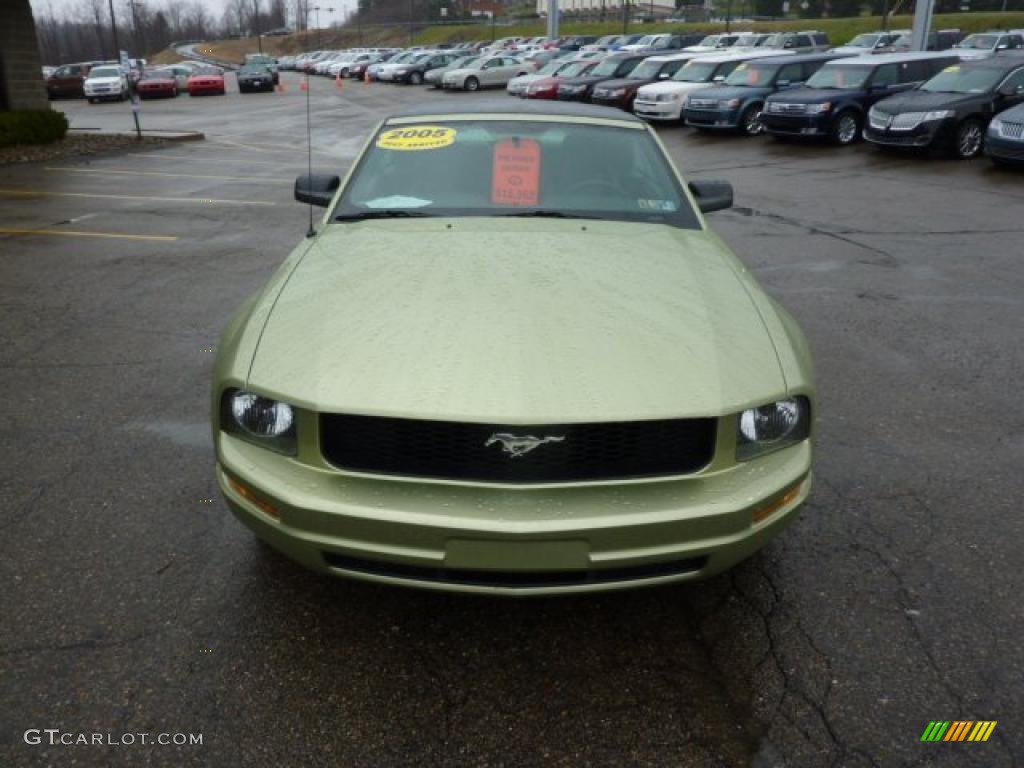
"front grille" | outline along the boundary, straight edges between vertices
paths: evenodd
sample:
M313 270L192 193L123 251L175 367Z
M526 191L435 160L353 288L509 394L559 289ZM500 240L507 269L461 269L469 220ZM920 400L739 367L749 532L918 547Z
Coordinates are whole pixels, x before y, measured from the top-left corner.
M807 105L798 103L768 102L767 107L767 111L778 114L784 114L801 115L806 114L807 109Z
M919 112L909 112L907 113L901 113L894 116L891 125L892 130L911 130L917 127L921 122L923 118L923 113Z
M356 558L329 552L323 552L324 560L329 567L351 572L380 576L455 585L539 589L547 587L576 586L622 582L700 572L706 565L708 558L704 556L629 567L577 570L549 571L511 571L417 566Z
M374 474L510 484L597 481L691 474L709 464L715 449L716 422L714 418L534 425L508 425L418 420L339 414L322 414L320 425L321 450L326 460L340 469ZM546 441L529 450L511 440L526 437Z
M1016 123L1003 121L998 134L1003 138L1018 139L1024 138L1024 123Z
M718 109L718 101L711 99L703 99L689 98L687 106L696 109Z

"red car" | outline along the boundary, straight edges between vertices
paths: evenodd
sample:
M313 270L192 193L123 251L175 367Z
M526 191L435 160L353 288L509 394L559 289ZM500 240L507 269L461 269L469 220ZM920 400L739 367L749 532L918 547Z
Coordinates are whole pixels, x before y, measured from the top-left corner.
M539 79L529 84L522 96L529 99L547 99L552 100L557 98L558 85L564 78L579 77L585 75L600 62L600 57L576 62L568 66L556 75Z
M215 67L205 67L195 71L188 79L188 89L190 97L205 94L224 95L226 91L223 70Z
M140 98L144 99L164 97L176 97L178 93L178 83L172 71L162 69L144 70L136 83L135 88Z

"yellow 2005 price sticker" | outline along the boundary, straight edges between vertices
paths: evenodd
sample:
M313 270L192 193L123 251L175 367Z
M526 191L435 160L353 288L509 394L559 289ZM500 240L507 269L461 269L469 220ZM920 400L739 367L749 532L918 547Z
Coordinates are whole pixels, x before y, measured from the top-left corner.
M417 151L439 149L453 144L457 134L457 130L451 128L435 126L411 126L384 131L378 138L376 146L382 149L404 151Z

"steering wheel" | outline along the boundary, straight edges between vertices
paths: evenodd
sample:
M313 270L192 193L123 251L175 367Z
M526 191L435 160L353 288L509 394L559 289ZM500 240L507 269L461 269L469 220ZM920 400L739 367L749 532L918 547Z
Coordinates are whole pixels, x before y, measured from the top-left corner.
M579 181L572 185L566 190L567 194L586 194L586 190L592 190L597 193L608 193L616 197L622 195L622 189L610 181L599 178L592 178Z

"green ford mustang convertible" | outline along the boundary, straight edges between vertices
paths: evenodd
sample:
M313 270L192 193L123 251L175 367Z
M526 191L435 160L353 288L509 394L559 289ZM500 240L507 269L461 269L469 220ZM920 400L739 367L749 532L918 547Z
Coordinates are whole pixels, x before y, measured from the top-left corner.
M652 129L632 116L580 105L499 102L445 111L427 109L394 115L377 128L345 178L317 173L296 180L295 197L327 208L318 229L296 248L265 287L236 312L219 345L212 395L218 483L232 511L266 542L312 569L375 581L441 589L521 595L615 589L708 577L751 555L790 522L810 491L814 394L809 354L801 331L706 224L701 213L731 206L732 190L725 182L683 182Z

